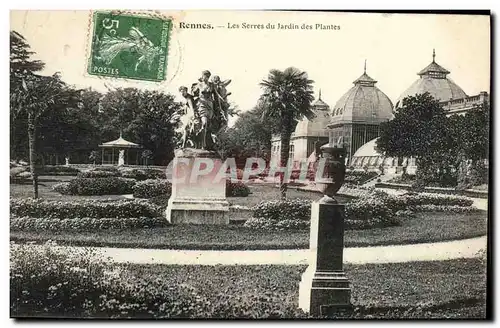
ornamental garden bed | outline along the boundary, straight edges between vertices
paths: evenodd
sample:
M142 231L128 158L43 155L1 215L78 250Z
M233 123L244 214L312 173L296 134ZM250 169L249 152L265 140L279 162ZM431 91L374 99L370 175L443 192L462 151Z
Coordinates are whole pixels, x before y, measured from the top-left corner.
M10 290L10 313L12 317L42 316L47 317L67 317L69 312L73 317L114 318L311 318L298 309L298 289L301 276L307 266L255 266L111 265L105 262L94 262L88 254L72 260L65 254L52 250L27 248L11 245ZM382 319L397 318L486 318L486 271L484 258L428 262L416 262L391 264L345 265L345 271L353 286L352 293L353 310L334 314L331 318L359 319L378 318Z
M463 190L459 190L452 188L429 187L425 187L425 192L432 193L442 194L463 196L475 198L479 198L486 199L489 197L488 190L475 190L471 189ZM377 188L386 188L400 190L412 190L412 186L409 184L391 183L387 182L381 183L376 183L375 186Z
M206 250L248 250L283 249L304 249L309 248L309 230L283 231L250 229L240 225L214 226L176 225L151 228L108 229L104 230L95 229L88 231L41 231L11 230L10 237L12 241L23 242L34 241L41 244L49 239L65 245L84 246L98 246L138 248L179 249ZM346 230L345 235L345 247L357 247L408 244L464 239L482 236L487 233L487 215L485 211L479 212L458 214L454 213L433 212L417 213L415 218L403 220L401 225L392 227L361 230Z

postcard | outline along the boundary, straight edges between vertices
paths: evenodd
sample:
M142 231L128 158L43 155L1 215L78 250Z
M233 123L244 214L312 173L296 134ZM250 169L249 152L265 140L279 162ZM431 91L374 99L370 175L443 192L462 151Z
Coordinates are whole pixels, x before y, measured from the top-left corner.
M486 319L491 317L487 296L490 148L491 17L489 11L461 12L212 11L115 10L63 11L16 10L10 12L10 318L199 319Z

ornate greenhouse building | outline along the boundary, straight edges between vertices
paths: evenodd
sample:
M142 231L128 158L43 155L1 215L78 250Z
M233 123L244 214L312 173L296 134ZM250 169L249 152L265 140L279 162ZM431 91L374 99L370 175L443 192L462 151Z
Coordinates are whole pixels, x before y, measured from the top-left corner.
M469 96L461 87L449 78L450 72L437 63L433 51L432 62L417 73L418 77L393 103L376 85L377 81L370 77L366 72L366 66L363 74L353 82L354 86L349 89L331 108L321 99L321 92L318 100L312 105L316 116L313 120L305 119L299 122L291 139L290 150L290 158L297 162L308 158L313 154L315 141L323 144L329 141L335 143L341 137L347 148L347 165L353 169L378 170L382 165L388 173L400 173L405 166L409 174L415 170L415 160L411 158L386 158L376 150L376 141L379 135L379 127L381 123L392 119L394 111L403 106L403 98L427 92L440 101L444 108L449 111L449 115L462 114L474 107L488 102L489 96L487 92L481 92L476 95ZM279 137L273 137L272 142L272 161L278 161L280 141Z

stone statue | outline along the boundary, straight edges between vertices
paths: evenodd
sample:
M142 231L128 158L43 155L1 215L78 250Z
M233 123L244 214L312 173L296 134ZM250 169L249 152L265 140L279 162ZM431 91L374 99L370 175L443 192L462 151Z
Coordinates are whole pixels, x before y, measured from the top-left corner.
M125 165L125 150L121 149L119 151L118 166L122 166Z
M216 150L218 141L217 135L227 127L229 105L227 98L231 93L227 91L226 87L232 80L221 81L220 76L214 76L210 82L211 73L206 69L197 82L192 84L190 94L187 87L183 86L178 89L185 100L184 107L180 119L183 131L182 148L186 148L188 145L193 148L207 150Z

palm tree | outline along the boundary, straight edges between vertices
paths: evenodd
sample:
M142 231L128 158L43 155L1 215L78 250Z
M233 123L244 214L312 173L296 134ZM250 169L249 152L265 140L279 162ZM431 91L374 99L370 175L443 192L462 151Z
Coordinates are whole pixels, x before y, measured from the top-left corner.
M261 98L264 102L263 118L271 118L278 119L280 125L278 129L281 138L280 155L280 163L281 167L286 167L288 163L291 134L292 134L298 121L305 117L311 119L314 115L311 109L311 104L314 99L313 94L312 80L308 79L307 73L293 67L289 67L282 71L276 69L272 69L269 74L267 80L263 80L260 84L264 91ZM287 183L284 180L284 175L280 174L280 194L282 199L286 198Z
M49 76L41 76L27 71L22 79L20 88L11 90L11 106L15 112L25 111L27 115L29 154L30 167L33 183L34 198L38 198L37 152L36 148L37 142L37 129L40 118L44 115L49 114L49 110L68 110L77 106L80 104L80 90L73 89L61 80L59 73Z

